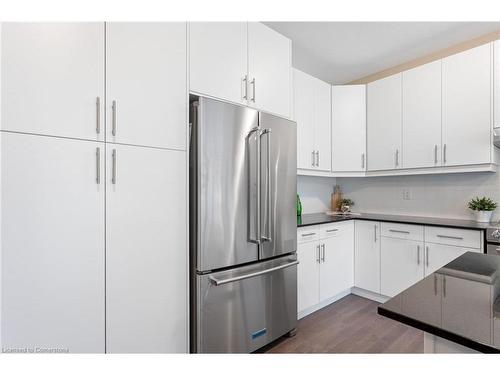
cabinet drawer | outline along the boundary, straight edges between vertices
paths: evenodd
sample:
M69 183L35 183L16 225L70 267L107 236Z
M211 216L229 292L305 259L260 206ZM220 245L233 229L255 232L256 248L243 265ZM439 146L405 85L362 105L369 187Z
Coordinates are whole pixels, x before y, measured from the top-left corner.
M481 231L460 229L441 227L435 227L425 226L425 241L431 243L443 244L464 247L480 249L481 247Z
M297 237L298 243L300 243L318 240L320 238L319 236L320 230L320 226L316 225L318 226L309 226L297 229Z
M340 222L340 223L320 225L319 232L319 238L324 239L322 238L336 237L340 235L345 232L348 228L349 225L353 225L353 223L351 222Z
M386 237L405 239L417 241L423 241L424 237L424 230L423 226L419 225L400 224L396 223L391 223L381 222L381 236Z

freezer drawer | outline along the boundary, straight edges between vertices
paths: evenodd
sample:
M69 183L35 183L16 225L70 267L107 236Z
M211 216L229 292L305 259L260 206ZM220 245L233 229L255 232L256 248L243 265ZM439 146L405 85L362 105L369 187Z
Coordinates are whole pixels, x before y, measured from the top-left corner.
M297 262L296 254L231 270L197 276L197 353L249 353L267 344L294 329L297 323Z

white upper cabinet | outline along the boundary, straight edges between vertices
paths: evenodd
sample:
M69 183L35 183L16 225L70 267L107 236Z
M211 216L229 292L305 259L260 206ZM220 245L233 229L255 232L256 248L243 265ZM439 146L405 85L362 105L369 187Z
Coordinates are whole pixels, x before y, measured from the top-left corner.
M387 170L396 169L401 167L401 73L367 84L367 115L368 119L367 128L367 140L368 170L372 171L377 170Z
M247 62L247 22L190 22L189 27L189 56L190 78L190 91L203 94L237 103L247 104L246 94L247 88L245 84L248 69Z
M332 172L364 172L366 169L366 85L332 86Z
M3 348L57 348L66 349L71 353L103 353L105 349L105 240L104 147L103 143L2 132L1 137L1 200L2 302L1 343Z
M294 119L297 124L297 168L302 169L312 169L315 167L314 126L314 82L312 78L306 74L296 69L293 69L294 89Z
M491 163L491 139L492 125L491 112L492 69L491 65L492 57L492 44L490 43L453 55L442 60L442 118L443 166L450 166L487 163Z
M297 123L297 167L300 169L324 171L329 172L331 169L331 112L330 85L314 77L293 68L294 84L294 119Z
M315 143L317 162L316 169L323 171L331 171L331 86L325 82L315 79L315 97L314 118L315 128L314 132L315 136Z
M94 140L104 140L104 23L2 23L2 57L1 61L2 77L1 102L2 112L1 126L2 130Z
M291 113L291 41L263 24L258 22L190 22L189 27L189 49L190 91L196 93L250 106L270 113L289 118Z
M500 40L494 41L494 73L493 71L494 79L494 127L500 127Z
M186 156L184 152L126 145L106 144L106 324L107 352L115 353L119 352L152 353L186 352L187 348L188 311L187 238Z
M402 163L404 168L418 168L439 166L441 162L441 59L434 62L420 66L402 73L402 100L403 128Z
M249 105L258 109L285 117L290 117L291 113L291 41L287 38L259 22L248 22L248 93Z
M126 23L107 23L106 28L106 44L107 124L106 141L111 142L186 150L186 120L187 106L186 51L186 24L173 22L138 23L128 22Z

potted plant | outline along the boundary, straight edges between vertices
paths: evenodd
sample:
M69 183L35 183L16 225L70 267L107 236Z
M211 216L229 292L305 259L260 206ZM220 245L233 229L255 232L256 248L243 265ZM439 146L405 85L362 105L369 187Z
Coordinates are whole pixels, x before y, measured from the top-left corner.
M486 197L481 198L477 197L472 199L468 202L468 208L474 212L476 219L476 221L481 222L490 222L492 215L493 211L497 208L497 203L490 198Z
M351 207L354 205L354 201L350 199L346 198L345 198L340 201L341 212L343 213L347 213L351 211Z

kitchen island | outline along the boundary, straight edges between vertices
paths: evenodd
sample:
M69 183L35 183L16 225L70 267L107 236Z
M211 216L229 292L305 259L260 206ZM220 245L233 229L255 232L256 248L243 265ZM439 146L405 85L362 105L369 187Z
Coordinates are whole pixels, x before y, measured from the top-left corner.
M471 352L494 353L500 353L500 256L467 252L392 298L378 307L378 314L424 331L424 349L426 353L466 353Z

